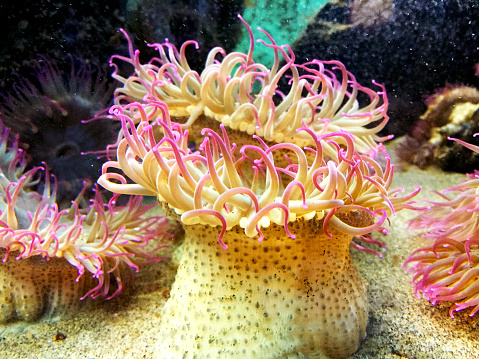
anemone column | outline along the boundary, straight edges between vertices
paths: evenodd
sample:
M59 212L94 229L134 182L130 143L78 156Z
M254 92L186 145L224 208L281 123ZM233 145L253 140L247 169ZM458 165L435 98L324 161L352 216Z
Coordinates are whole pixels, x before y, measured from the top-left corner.
M299 220L290 225L297 239L286 236L283 226L273 225L264 230L265 239L260 243L255 239L246 237L243 229L237 226L226 232L223 239L229 249L223 249L217 242L218 229L203 225L185 226L186 234L183 254L169 300L163 310L161 333L157 355L162 358L274 358L285 353L298 351L313 356L322 352L333 358L345 357L357 350L360 340L364 337L367 319L367 303L365 287L355 268L351 264L349 253L350 236L331 229L332 239L325 234L322 227L323 221L315 218L307 221ZM370 217L363 220L369 223Z

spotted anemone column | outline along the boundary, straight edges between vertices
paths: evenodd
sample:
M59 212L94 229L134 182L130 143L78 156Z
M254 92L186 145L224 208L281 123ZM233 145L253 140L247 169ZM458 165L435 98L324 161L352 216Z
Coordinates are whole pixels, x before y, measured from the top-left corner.
M364 335L367 319L367 304L365 287L350 259L349 252L350 235L340 233L329 225L328 230L332 238L325 234L322 227L323 221L315 218L307 221L299 219L289 225L291 230L296 236L294 240L286 235L283 227L273 224L263 231L265 237L263 241L246 237L242 228L236 226L227 231L222 239L229 248L224 250L218 243L219 229L203 225L185 226L186 234L183 254L170 298L163 309L161 331L156 353L158 358L166 359L179 358L275 358L283 354L300 352L311 357L320 357L321 353L333 358L346 357L355 351ZM356 221L360 216L348 216Z

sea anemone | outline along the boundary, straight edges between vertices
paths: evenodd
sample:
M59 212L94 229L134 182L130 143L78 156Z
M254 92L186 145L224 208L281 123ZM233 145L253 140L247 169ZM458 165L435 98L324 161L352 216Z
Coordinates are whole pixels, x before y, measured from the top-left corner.
M454 311L459 311L469 307L475 307L470 315L473 316L479 309L479 293L478 270L479 258L477 248L479 244L479 217L478 213L479 203L478 189L479 185L479 171L468 175L469 179L458 185L438 193L445 201L439 202L428 202L430 206L423 211L420 215L409 222L409 228L414 230L421 229L428 229L422 236L428 241L428 245L415 250L406 260L403 267L410 273L414 275L412 283L418 297L421 292L431 303L444 302L458 302L450 309L450 314L453 318ZM457 139L451 139L473 151L479 153L479 147Z
M474 316L479 309L479 283L477 279L479 274L479 253L477 247L479 243L477 235L463 243L452 239L440 239L435 241L433 245L421 248L415 251L409 256L404 265L410 273L414 275L412 283L415 288L415 295L419 298L421 293L434 305L439 302L456 302L450 309L450 314L454 319L454 312L473 307L470 316Z
M61 71L55 61L40 56L32 69L34 78L30 80L20 77L11 91L3 93L1 97L0 113L3 123L19 135L20 145L26 152L29 168L42 166L46 163L50 172L56 176L59 185L56 201L62 207L69 207L70 203L82 189L84 180L95 181L100 174L102 160L98 159L98 153L104 152L107 145L115 141L118 129L114 122L103 118L113 90L105 74L100 70L79 60L76 66L72 58L70 72ZM96 121L87 121L95 117Z
M288 45L279 46L266 31L259 29L268 39L269 43L262 40L257 40L274 52L274 64L269 68L253 61L255 39L251 30L239 15L250 35L250 47L247 54L236 52L226 54L222 48L216 47L211 50L201 75L191 69L185 55L186 48L190 45L199 46L193 41L187 41L178 49L169 42L149 45L158 50L159 55L145 64L140 63L138 50L134 51L131 41L124 31L129 44L129 57L114 55L110 63L116 68L112 76L124 85L115 90L115 104L122 104L135 101L143 102L146 96L167 104L172 117L190 131L190 140L201 140L201 129L207 127L219 132L219 123L228 128L229 135L239 143L243 133L249 139L254 133L270 144L288 142L302 147L315 145L308 132L296 130L305 126L318 135L344 130L351 134L357 151L361 153L376 151L377 141L383 140L376 135L388 121L387 111L388 103L384 88L378 84L380 91L376 92L357 83L354 77L341 62L313 60L303 65L295 64L295 55ZM121 60L134 66L134 74L128 77L120 76L115 60ZM278 84L284 76L290 76L289 89L286 94L278 89ZM364 107L359 106L358 97L370 100ZM286 64L280 66L281 57ZM343 146L344 140L337 138ZM222 55L222 61L217 60Z
M467 142L478 144L473 134L479 130L479 90L461 85L447 85L435 94L429 97L427 101L428 107L427 111L421 116L419 121L396 147L395 151L399 160L405 163L409 163L425 169L428 165L434 164L447 171L470 172L477 168L479 163L479 155L466 149L458 143L449 141L447 137L456 137Z
M38 167L22 173L26 165L23 151L16 147L16 142L8 146L9 129L2 128L0 154L2 167L0 175L0 254L3 259L0 265L0 323L15 320L31 321L43 315L66 313L79 304L79 299L105 296L109 299L116 296L131 282L133 273L139 270L138 264L161 260L160 249L166 247L166 232L170 227L165 217L147 215L146 211L151 207L142 205L142 197L131 197L127 205L123 206L114 205L118 195L105 203L96 189L90 208L81 209L78 205L86 186L69 209L59 210L55 202L56 184L50 185L48 170ZM30 190L43 178L45 190L43 194Z
M163 310L161 332L158 344L158 356L162 358L243 358L247 357L270 358L293 351L314 355L321 351L332 357L344 357L355 351L365 334L367 318L367 304L365 287L350 259L349 248L352 237L383 230L383 224L389 216L401 209L410 207L409 201L417 192L401 197L397 195L399 190L389 190L394 169L388 159L384 170L372 159L355 151L353 136L346 132L317 135L307 126L297 130L309 135L314 146L305 150L291 142L269 146L257 135L251 139L257 143L238 146L230 142L225 126L221 125L219 134L207 127L202 131L203 139L195 152L188 148L188 132L179 124L171 121L166 104L154 101L146 104L136 103L112 107L111 112L121 120L123 137L118 143L117 160L105 163L98 184L115 193L154 195L164 207L167 214L179 217L185 226L186 235L182 256L170 298ZM288 152L296 160L283 166L276 164L274 152ZM329 146L336 148L333 156L326 156L322 149ZM343 149L337 144L339 140L345 144Z

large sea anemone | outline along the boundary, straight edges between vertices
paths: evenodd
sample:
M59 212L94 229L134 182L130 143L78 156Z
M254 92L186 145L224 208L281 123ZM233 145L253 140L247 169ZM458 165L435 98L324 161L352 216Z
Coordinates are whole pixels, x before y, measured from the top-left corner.
M82 189L84 180L94 181L99 177L102 160L98 159L98 154L104 152L107 145L115 141L118 128L113 121L103 118L110 101L113 89L106 76L102 71L81 61L72 59L70 72L62 71L54 61L40 56L32 69L33 73L31 79L20 77L10 92L4 92L1 97L0 114L3 123L19 136L21 149L25 149L29 167L48 166L50 172L56 176L58 183L57 203L66 208Z
M210 51L204 69L200 74L190 68L185 54L187 46L199 46L193 41L187 41L178 49L169 42L149 45L158 50L160 55L141 65L138 50L134 51L131 41L126 35L129 45L129 57L112 56L112 64L116 68L112 76L124 85L115 90L115 104L122 104L134 101L144 102L145 96L166 103L172 117L190 131L190 140L201 141L201 129L207 127L218 132L220 123L228 129L229 135L238 143L256 134L269 144L288 142L301 146L314 146L314 142L307 132L297 130L305 126L318 135L340 131L348 131L354 140L356 152L365 153L377 150L378 133L388 121L387 111L388 103L384 88L379 85L379 92L361 86L341 62L313 60L305 64L296 64L294 54L288 45L279 46L267 32L260 30L267 37L267 41L257 40L274 52L274 64L269 68L253 61L255 42L251 28L240 18L247 28L250 36L250 47L247 54L236 52L226 54L222 48L216 47ZM127 62L134 67L134 73L125 77L119 73L115 60ZM285 75L291 77L288 91L280 91L278 84ZM369 103L363 107L359 106L358 97L368 99ZM339 137L340 144L346 144ZM282 58L284 65L279 66Z
M367 318L367 304L365 287L350 259L349 248L352 237L383 230L384 222L397 211L410 206L409 202L415 193L400 197L397 190L390 190L393 168L388 159L384 170L372 159L355 151L354 135L342 131L317 136L308 126L297 129L315 145L305 150L293 143L282 143L269 146L258 136L251 137L250 144L239 146L230 142L227 128L221 124L219 133L205 127L197 152L188 148L188 132L179 124L171 121L166 103L153 101L146 104L136 103L112 107L111 112L122 121L122 137L117 146L117 160L105 163L98 184L115 193L155 195L168 213L182 220L186 233L184 250L170 298L163 310L157 356L163 358L243 358L247 357L274 358L282 354L297 351L313 356L321 352L335 358L344 357L354 352L365 334ZM275 163L275 152L286 153L295 160L290 163ZM325 154L324 148L335 148L334 153Z
M131 281L133 273L139 270L138 264L161 260L164 255L160 250L166 246L167 231L170 227L165 217L145 214L150 207L142 205L142 197L132 197L125 206L114 205L118 195L105 203L96 189L89 208L79 208L79 203L86 185L69 209L60 210L55 202L56 183L50 184L50 177L47 169L35 167L25 172L26 163L23 150L17 148L17 141L9 142L9 128L1 128L0 161L0 254L3 259L0 265L0 323L15 320L33 320L41 316L64 313L77 306L80 300L87 297L96 298L102 296L112 298L118 295ZM44 183L43 195L31 190L40 181Z

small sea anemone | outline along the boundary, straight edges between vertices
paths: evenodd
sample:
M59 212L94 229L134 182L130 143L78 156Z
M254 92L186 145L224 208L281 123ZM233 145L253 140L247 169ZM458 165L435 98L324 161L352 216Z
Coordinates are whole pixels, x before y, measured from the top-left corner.
M305 150L295 144L285 143L268 146L259 136L253 136L256 143L239 146L230 142L225 126L221 125L219 134L207 127L202 131L203 139L195 152L188 148L188 131L183 131L181 125L171 121L166 103L152 102L145 104L136 103L112 107L111 113L121 119L123 137L117 146L117 160L105 163L98 184L115 193L155 195L170 216L178 216L185 226L186 235L183 254L169 300L163 310L158 352L161 357L208 358L242 358L247 357L270 358L295 350L313 356L321 351L334 358L344 357L355 351L365 334L367 318L366 288L350 260L349 247L352 237L383 230L385 220L397 211L410 206L409 201L417 192L401 197L397 195L399 190L389 190L394 169L388 159L384 170L372 159L355 151L353 136L345 132L317 135L306 126L297 130L309 135L314 146ZM276 163L274 152L291 151L296 160L283 166ZM336 152L327 157L322 149L330 145ZM336 140L346 143L345 148L338 146ZM305 151L311 152L309 159Z
M127 36L130 52L129 57L113 56L111 63L116 68L112 77L123 83L123 87L115 90L115 104L137 101L142 102L147 97L166 103L175 121L183 123L183 128L189 128L191 140L201 139L201 129L206 127L219 131L219 123L224 124L233 140L242 133L249 137L255 133L270 144L288 142L302 147L314 146L314 142L306 132L296 130L306 126L318 135L345 130L351 134L357 151L363 153L374 151L380 138L376 135L388 121L387 111L388 103L384 88L379 85L380 91L376 92L357 83L354 77L341 62L313 60L305 64L295 64L294 54L288 45L279 46L268 33L260 29L270 41L257 40L274 52L274 65L270 68L253 61L255 39L251 30L240 16L250 35L250 47L247 54L236 52L226 54L222 48L216 47L211 50L201 75L190 69L184 52L189 45L199 46L193 41L187 41L178 49L169 42L149 45L159 50L159 57L151 60L146 64L140 63L138 50L134 51L131 41ZM129 77L120 76L114 60L122 60L134 66L135 73ZM278 89L278 84L284 76L291 76L289 92L284 93ZM357 97L370 100L365 107L360 107ZM281 57L286 64L280 66ZM220 61L216 60L220 56L224 58ZM343 140L338 139L343 146Z
M166 247L166 238L169 225L165 217L145 215L149 206L142 206L142 197L131 197L126 206L115 206L116 195L106 204L96 189L90 208L80 209L76 201L70 209L60 210L55 202L56 184L50 185L48 171L45 171L45 190L43 194L32 191L32 187L41 180L43 168L36 167L24 173L25 162L22 150L6 145L9 129L3 129L1 150L2 168L0 175L0 254L3 259L0 265L0 323L15 320L33 320L42 315L65 313L78 304L79 300L87 297L96 298L101 296L116 297L131 280L133 272L138 271L140 263L160 260L159 249ZM81 192L77 201L83 196Z
M414 276L412 283L416 291L416 297L421 292L430 301L434 304L438 302L458 302L450 310L451 317L457 311L470 307L475 307L470 315L473 316L479 309L479 283L477 278L479 258L476 246L479 244L479 217L478 213L479 203L478 189L479 185L479 171L468 175L471 178L458 185L438 193L446 201L440 202L428 202L430 206L424 210L419 216L410 221L409 228L414 230L421 229L427 230L422 236L430 243L426 246L415 250L407 259L403 267ZM475 152L479 153L479 147L457 139L451 139Z
M447 85L427 100L428 110L421 116L420 120L397 146L395 151L399 160L405 163L409 163L425 169L428 165L434 164L445 170L461 172L470 172L477 168L479 163L479 155L468 150L459 144L448 140L448 137L456 137L467 142L479 144L473 135L479 130L479 90L461 85Z
M68 206L81 190L83 185L83 180L95 181L99 177L102 161L97 158L107 145L115 141L117 129L113 121L102 119L112 94L113 89L106 76L92 66L81 62L76 67L72 58L70 73L63 73L54 61L41 56L33 67L34 77L31 81L25 78L19 78L12 90L1 95L0 116L5 125L11 128L13 132L19 134L20 146L26 151L29 167L42 166L46 163L51 173L55 175L58 181L59 188L56 201L63 207ZM88 121L94 118L98 120Z
M463 243L452 239L443 238L435 241L433 245L416 250L409 256L404 265L408 272L414 275L413 281L416 297L420 297L420 292L434 305L439 302L456 302L450 309L450 314L454 319L454 312L474 307L469 316L474 316L479 310L479 281L477 280L479 272L479 254L477 247L479 241L476 235Z

